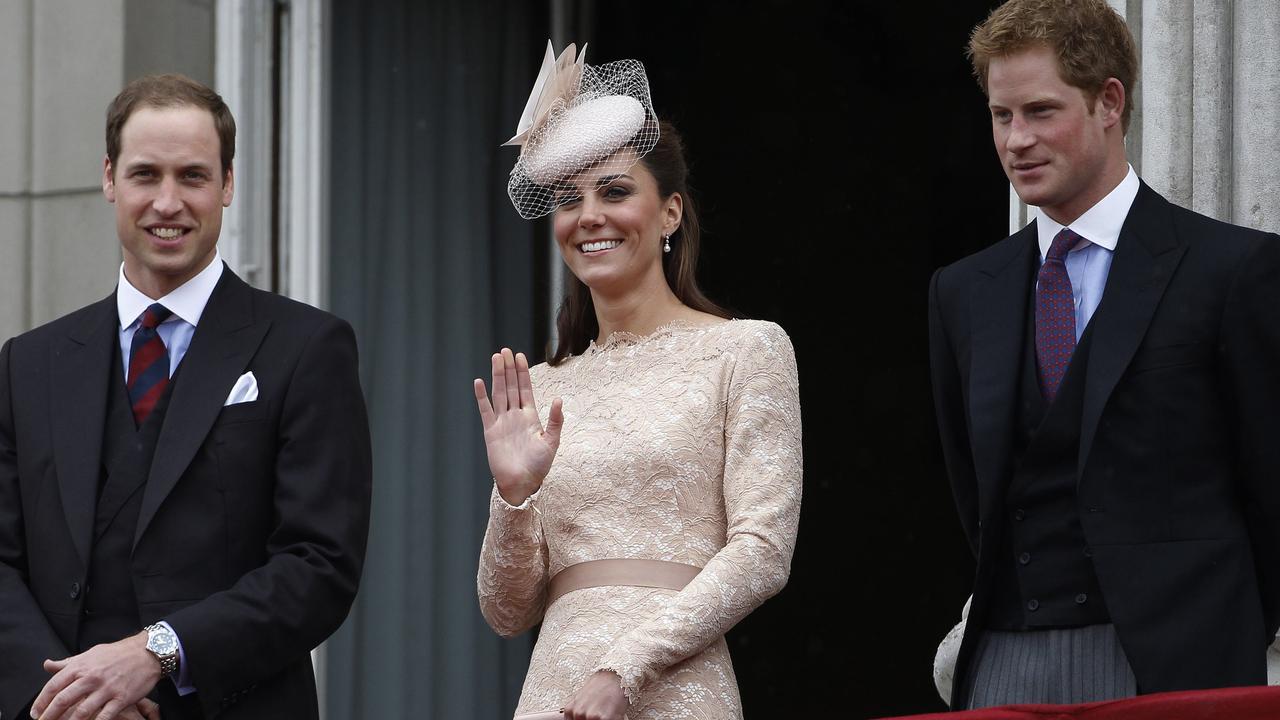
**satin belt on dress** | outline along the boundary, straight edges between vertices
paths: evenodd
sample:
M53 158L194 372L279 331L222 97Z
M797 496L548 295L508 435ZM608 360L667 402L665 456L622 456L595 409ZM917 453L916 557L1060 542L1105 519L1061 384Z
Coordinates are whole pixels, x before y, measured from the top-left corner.
M630 586L681 590L701 572L700 567L675 562L641 559L603 559L574 564L566 567L552 577L549 584L547 603L547 608L566 593L581 589L605 586Z

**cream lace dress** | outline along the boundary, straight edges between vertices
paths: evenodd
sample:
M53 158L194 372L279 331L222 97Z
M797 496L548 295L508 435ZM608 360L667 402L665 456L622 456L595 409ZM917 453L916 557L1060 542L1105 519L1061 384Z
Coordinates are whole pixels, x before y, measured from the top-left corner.
M556 711L600 668L618 672L631 707L628 718L741 718L741 702L723 633L784 586L789 573L801 501L801 430L797 372L791 343L781 327L764 321L735 320L706 325L672 324L644 337L620 333L555 367L537 365L530 374L544 424L552 398L563 397L565 420L561 446L542 488L519 507L509 506L494 489L478 575L478 594L483 615L497 632L508 637L543 622L516 714ZM664 560L704 567L683 591L617 586L577 589L544 608L548 578L570 564L613 557Z

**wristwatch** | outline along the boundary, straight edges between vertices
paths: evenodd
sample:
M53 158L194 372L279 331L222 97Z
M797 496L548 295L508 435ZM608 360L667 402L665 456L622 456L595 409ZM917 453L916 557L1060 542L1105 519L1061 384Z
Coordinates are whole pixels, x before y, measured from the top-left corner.
M144 628L148 635L146 649L154 655L160 663L162 675L170 675L177 671L179 660L179 646L177 636L166 625L154 624Z

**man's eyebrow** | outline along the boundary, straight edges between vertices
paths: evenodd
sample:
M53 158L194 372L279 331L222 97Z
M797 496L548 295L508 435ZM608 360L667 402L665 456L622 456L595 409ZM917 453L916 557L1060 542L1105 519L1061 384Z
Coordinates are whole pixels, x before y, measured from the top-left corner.
M157 167L160 164L156 161L148 159L131 160L120 167L128 170L135 169L149 169ZM180 171L199 170L208 172L212 171L213 166L208 163L196 161L197 162L190 162L180 166Z

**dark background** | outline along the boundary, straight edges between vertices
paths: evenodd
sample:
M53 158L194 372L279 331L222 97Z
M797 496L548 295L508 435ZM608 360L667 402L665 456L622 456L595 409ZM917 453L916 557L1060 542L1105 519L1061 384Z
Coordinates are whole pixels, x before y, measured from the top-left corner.
M972 579L973 563L955 515L935 433L927 366L927 287L932 271L1007 235L1008 187L993 150L985 102L963 53L969 32L999 2L976 0L929 3L772 0L752 3L708 2L593 3L577 15L574 40L590 42L589 64L634 57L645 64L658 114L673 121L685 136L705 235L700 276L709 295L745 316L778 321L793 339L799 364L804 418L805 498L791 584L728 635L748 717L794 717L804 711L836 711L848 718L945 710L932 684L932 660L940 638L957 622Z

